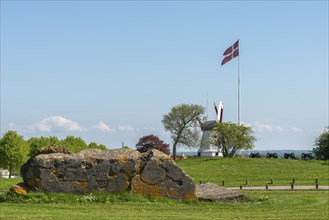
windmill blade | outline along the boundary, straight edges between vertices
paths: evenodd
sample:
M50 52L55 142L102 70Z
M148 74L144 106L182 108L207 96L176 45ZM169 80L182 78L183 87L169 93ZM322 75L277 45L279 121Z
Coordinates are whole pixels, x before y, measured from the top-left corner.
M216 121L218 122L218 109L215 102L214 101L214 105L216 117Z
M223 118L223 103L221 100L218 107L219 113L218 112L217 117L216 121L221 123Z

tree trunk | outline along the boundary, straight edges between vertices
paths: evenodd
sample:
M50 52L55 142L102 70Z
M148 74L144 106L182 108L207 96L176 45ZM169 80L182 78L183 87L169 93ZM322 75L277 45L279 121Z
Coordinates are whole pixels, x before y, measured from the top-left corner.
M223 157L228 157L227 147L224 145L222 147L222 151Z
M10 161L9 168L9 180L11 178L12 170L12 163Z
M176 160L176 152L177 142L174 142L173 147L173 159Z

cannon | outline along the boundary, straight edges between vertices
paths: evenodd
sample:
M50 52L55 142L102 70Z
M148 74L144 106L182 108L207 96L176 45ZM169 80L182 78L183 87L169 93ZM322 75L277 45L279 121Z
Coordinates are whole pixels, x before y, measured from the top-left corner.
M261 158L261 156L259 152L257 153L249 153L249 158Z
M266 158L278 158L278 154L276 153L267 153L266 156Z
M285 159L296 159L296 157L294 153L285 153L284 156Z
M302 153L301 155L301 159L304 160L309 160L314 159L314 157L312 153Z

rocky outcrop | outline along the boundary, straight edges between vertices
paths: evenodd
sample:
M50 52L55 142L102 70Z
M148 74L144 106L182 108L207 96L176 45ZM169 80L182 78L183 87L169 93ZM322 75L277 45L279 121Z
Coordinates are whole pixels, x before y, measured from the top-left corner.
M182 200L196 200L195 189L195 185L190 177L183 172L168 155L156 150L153 150L142 153L134 150L123 149L113 150L106 150L92 149L84 150L76 154L71 153L62 147L56 147L50 146L54 150L44 149L29 159L27 163L22 166L21 171L25 185L35 191L42 192L63 192L86 193L94 191L106 191L118 193L125 192L130 192L148 196L152 196L164 198L170 198Z
M214 202L231 201L235 202L238 201L246 201L250 200L247 196L231 190L224 187L219 186L213 183L206 183L202 184L196 185L196 194L199 200L210 201Z
M17 195L27 195L27 193L28 193L26 188L23 186L22 187L22 183L16 185L14 185L11 187L9 191Z

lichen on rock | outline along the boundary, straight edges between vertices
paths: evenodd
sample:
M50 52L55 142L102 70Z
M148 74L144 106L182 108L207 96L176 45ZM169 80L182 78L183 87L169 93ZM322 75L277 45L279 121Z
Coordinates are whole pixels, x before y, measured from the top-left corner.
M73 154L64 148L56 146L46 148L39 152L28 160L21 168L21 172L25 185L34 191L43 192L62 192L85 193L96 191L105 191L117 193L128 192L144 195L165 198L171 198L181 200L197 200L195 193L195 185L190 177L180 168L175 163L169 156L157 150L153 150L142 153L134 150L124 149L109 150L89 149Z

